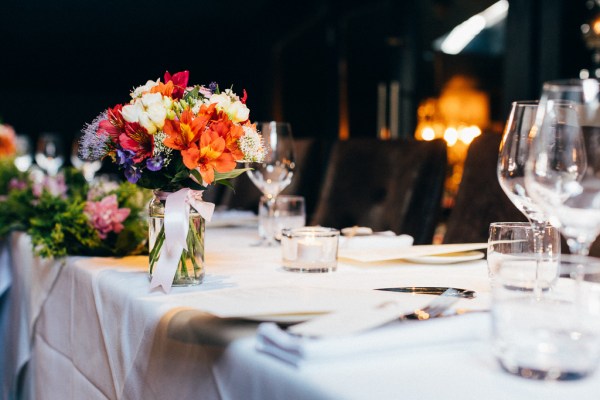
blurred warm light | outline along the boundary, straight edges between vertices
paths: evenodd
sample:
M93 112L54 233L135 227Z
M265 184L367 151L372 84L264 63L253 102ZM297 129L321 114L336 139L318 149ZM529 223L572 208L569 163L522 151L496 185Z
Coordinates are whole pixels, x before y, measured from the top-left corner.
M454 146L456 143L458 139L458 131L455 129L457 128L449 127L445 130L443 138L447 142L448 146Z
M422 134L421 136L423 140L428 141L435 139L435 132L433 128L428 126L424 128L423 129Z
M458 132L458 138L464 143L468 145L472 142L474 138L480 135L481 135L481 130L478 126L474 125L466 127L464 127L460 128Z
M489 94L476 89L476 82L466 76L455 76L449 80L443 89L439 98L429 98L422 102L417 110L418 122L415 134L415 139L428 141L440 138L446 141L448 148L449 175L446 181L446 193L444 201L446 207L451 207L462 177L463 167L468 147L477 136L481 135L484 128L490 127L489 104Z
M600 17L597 17L592 23L592 28L593 30L596 35L600 35Z

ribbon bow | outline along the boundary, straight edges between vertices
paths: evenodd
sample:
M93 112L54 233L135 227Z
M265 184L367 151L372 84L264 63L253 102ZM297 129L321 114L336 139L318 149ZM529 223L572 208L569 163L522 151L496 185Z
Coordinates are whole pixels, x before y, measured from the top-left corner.
M188 188L184 188L167 196L165 204L164 221L164 227L165 239L158 262L154 270L150 284L150 289L161 286L166 293L170 291L177 267L183 250L187 250L187 237L189 230L189 219L190 207L192 207L207 221L211 220L214 210L215 204L202 201L202 191L195 191Z

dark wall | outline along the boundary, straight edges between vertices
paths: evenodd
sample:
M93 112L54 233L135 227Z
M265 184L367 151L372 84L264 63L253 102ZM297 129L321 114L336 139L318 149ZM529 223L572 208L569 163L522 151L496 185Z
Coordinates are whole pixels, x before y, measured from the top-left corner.
M409 1L308 0L293 2L266 0L194 1L120 0L2 0L0 6L0 118L35 138L43 131L56 131L69 138L103 109L128 100L129 89L162 76L165 71L190 70L192 83L218 82L223 86L232 86L239 93L246 88L252 120L276 119L290 120L297 136L335 138L338 132L341 101L345 99L351 136L374 136L376 132L376 95L378 83L398 80L402 87L402 134L412 136L416 107L422 98L438 95L442 82L436 80L435 68L451 69L462 64L458 57L445 59L441 66L436 64L431 42L471 15L492 4L495 0L435 0ZM573 76L589 56L580 37L579 26L586 13L582 0L511 0L510 44L504 60L491 58L466 60L487 73L484 78L495 99L493 107L498 108L517 98L534 96L541 80L550 76Z

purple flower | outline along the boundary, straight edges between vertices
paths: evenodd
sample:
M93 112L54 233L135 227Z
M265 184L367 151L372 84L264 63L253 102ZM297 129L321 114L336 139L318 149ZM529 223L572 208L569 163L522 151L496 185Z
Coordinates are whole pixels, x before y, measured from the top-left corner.
M132 150L117 149L118 164L124 166L131 166L133 163L133 159L135 155L135 154Z
M141 171L132 166L129 166L125 168L124 174L126 178L130 183L135 184L141 177Z
M163 168L164 162L163 158L159 155L158 155L152 158L148 158L146 161L146 167L151 171L158 171Z
M91 124L86 124L82 130L83 135L82 136L79 143L79 155L84 160L100 160L107 154L107 150L110 143L110 136L105 130L98 130L100 122L107 118L107 113L103 112L94 119Z
M208 87L208 88L212 93L216 93L214 92L217 91L218 87L218 84L215 82L211 82Z

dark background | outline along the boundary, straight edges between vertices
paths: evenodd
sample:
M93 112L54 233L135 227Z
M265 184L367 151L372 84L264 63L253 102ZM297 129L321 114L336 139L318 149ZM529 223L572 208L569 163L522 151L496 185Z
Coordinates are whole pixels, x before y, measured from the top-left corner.
M537 97L543 80L577 76L580 69L590 65L590 52L581 38L580 25L595 12L582 0L511 0L509 16L500 32L488 32L464 54L456 56L443 55L433 50L432 42L469 17L493 4L493 0L351 1L329 0L280 1L268 0L243 1L73 0L3 0L0 6L0 119L35 139L41 132L54 131L64 135L66 143L103 109L129 100L129 90L151 79L162 78L164 71L190 70L190 83L208 83L215 81L240 93L246 88L252 120L279 119L291 122L296 136L337 138L340 124L347 123L351 137L376 135L376 92L378 83L398 80L402 86L401 136L412 136L416 121L416 108L422 99L437 95L447 79L455 73L467 73L476 77L482 89L491 93L493 120L504 120L511 100Z

